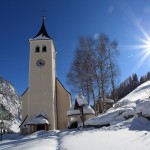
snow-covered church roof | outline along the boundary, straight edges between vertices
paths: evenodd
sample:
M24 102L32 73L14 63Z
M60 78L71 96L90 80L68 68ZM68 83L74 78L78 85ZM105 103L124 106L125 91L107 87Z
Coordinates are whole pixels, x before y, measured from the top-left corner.
M49 124L49 122L46 117L46 115L41 113L38 113L35 117L29 120L27 124L30 125L44 124Z
M46 118L40 117L36 117L38 118L33 118L30 120L28 120L30 121L26 124L31 125L44 124L49 124L48 120Z

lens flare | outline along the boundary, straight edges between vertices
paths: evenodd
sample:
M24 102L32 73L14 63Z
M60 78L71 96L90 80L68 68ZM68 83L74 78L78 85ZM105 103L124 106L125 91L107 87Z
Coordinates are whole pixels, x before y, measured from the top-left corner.
M135 51L135 50L139 52L137 53L140 57L139 61L136 67L136 68L133 69L138 70L150 55L150 37L149 39L145 38L147 39L139 39L141 44L133 45L123 45L119 47L122 49L127 50L131 50Z
M139 38L139 40L140 44L135 45L131 45L121 46L124 50L124 48L127 50L137 50L140 55L140 59L138 64L137 65L135 69L138 70L150 55L150 37L142 25L142 18L140 19L138 18L128 3L124 0L119 0L119 3L120 7L126 15L135 26L142 34L144 38Z

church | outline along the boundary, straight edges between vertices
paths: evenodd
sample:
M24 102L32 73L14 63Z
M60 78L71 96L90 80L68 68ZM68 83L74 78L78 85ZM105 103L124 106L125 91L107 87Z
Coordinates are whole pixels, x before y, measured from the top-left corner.
M53 40L48 34L46 30L45 23L45 19L43 16L42 25L39 31L35 37L31 39L29 39L30 47L29 70L29 84L27 89L22 95L22 122L20 126L20 130L22 134L28 134L41 130L59 130L67 127L68 120L67 115L67 111L71 106L71 95L65 88L57 78L56 75L56 53L55 46Z

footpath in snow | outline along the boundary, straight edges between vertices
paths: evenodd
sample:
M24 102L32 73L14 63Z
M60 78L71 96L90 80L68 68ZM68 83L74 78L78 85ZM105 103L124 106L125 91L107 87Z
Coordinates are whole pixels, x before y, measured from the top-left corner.
M0 141L0 150L55 150L57 149L58 141L58 136L56 136L56 131L48 131L50 132L44 131L40 131L28 136L12 135L4 135L3 140L4 141Z

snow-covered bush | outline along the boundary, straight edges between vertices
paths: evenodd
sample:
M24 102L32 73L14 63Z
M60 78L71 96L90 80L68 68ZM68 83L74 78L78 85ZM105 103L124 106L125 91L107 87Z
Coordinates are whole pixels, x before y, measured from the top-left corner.
M138 104L137 103L136 111L139 115L140 114L145 117L150 117L150 99L148 98L149 99L145 99Z

